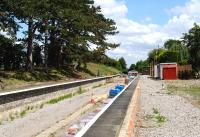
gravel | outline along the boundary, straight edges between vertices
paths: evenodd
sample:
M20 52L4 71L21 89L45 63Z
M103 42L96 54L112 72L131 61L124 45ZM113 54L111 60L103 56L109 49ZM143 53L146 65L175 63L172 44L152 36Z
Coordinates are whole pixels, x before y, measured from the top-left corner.
M55 124L57 122L65 118L72 113L84 105L87 104L91 97L92 90L94 91L94 96L99 95L101 95L109 91L109 89L115 85L117 84L115 83L110 83L105 86L93 89L85 93L78 96L76 96L72 99L64 100L55 104L51 105L43 106L45 107L33 113L28 113L25 117L17 119L11 122L3 123L0 127L0 137L32 137L43 131L48 128Z
M200 137L200 109L194 106L188 101L182 97L173 94L171 95L167 94L167 92L162 88L166 86L165 85L164 81L150 79L148 76L142 76L141 79L141 93L142 91L141 100L141 110L142 118L141 127L140 131L141 137ZM156 120L155 118L147 117L149 116L153 116L157 115L153 112L153 107L155 110L155 108L159 110L159 114L167 119L166 120L166 121L161 123L155 122Z

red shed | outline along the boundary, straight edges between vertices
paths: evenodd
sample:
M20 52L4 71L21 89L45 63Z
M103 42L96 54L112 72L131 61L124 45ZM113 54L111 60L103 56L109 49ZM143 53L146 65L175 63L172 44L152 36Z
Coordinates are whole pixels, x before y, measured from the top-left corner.
M160 69L158 70L160 75L160 79L167 80L173 80L177 79L177 63L160 63L158 68Z

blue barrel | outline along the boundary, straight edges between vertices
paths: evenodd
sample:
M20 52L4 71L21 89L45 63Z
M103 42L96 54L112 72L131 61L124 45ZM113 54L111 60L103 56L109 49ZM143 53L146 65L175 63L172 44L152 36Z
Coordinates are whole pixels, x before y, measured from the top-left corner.
M120 90L118 89L110 89L109 94L110 99L111 98L115 96L119 93L120 93Z
M121 92L123 90L125 86L123 85L119 85L115 86L115 89L119 89Z

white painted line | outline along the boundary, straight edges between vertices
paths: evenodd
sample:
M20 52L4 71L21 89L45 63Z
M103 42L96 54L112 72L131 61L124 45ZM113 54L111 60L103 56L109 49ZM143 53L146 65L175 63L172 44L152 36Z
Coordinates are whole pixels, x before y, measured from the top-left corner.
M76 137L82 137L88 130L96 121L104 112L108 109L119 96L130 86L137 77L135 77L121 92L116 96L102 109L90 122L86 124L86 126L79 131L75 136Z
M0 97L1 96L12 94L24 92L28 91L27 92L31 90L41 89L51 87L58 86L66 84L69 84L83 82L93 80L104 78L108 78L116 76L117 75L113 75L111 76L101 77L89 79L84 80L80 80L69 82L62 83L50 85L37 87L31 88L20 90L13 91L2 93L0 93Z

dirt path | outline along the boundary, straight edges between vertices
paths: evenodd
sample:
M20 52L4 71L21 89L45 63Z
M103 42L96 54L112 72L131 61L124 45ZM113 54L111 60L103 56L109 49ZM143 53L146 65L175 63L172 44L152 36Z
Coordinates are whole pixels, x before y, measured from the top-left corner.
M142 91L141 103L142 123L140 131L141 135L139 136L144 137L200 137L200 109L194 106L184 98L177 95L173 95L167 94L167 93L163 88L164 83L163 81L159 81L153 80L149 78L146 76L142 76L141 81L141 93Z

